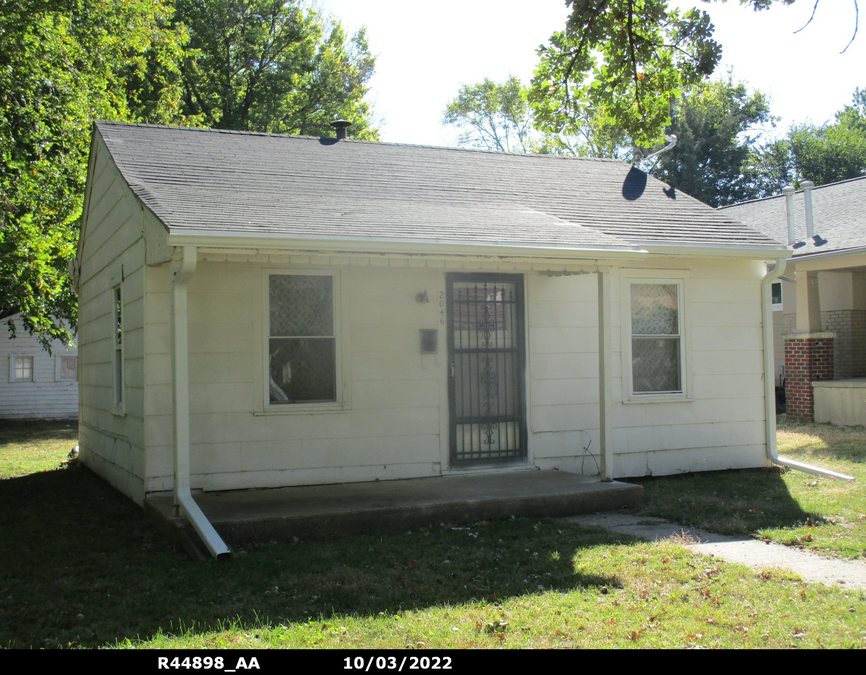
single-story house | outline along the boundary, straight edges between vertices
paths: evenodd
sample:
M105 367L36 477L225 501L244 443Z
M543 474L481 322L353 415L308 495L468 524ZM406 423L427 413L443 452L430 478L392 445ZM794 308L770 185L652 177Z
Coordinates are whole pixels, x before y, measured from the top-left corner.
M195 512L189 492L444 476L463 473L550 469L611 478L768 465L775 428L773 388L763 375L771 366L770 281L789 252L783 244L619 161L496 153L348 140L287 136L100 122L94 127L76 273L80 307L80 460L140 504L152 493L173 490L185 513Z
M50 353L40 342L24 328L20 312L11 310L0 312L0 330L7 333L0 338L0 419L74 419L78 417L78 377L77 348L73 345L67 346L58 340L52 341ZM15 328L14 338L9 326L10 322Z
M866 180L865 176L816 187L807 181L802 192L787 188L784 194L723 208L721 212L745 222L772 238L792 244L792 252L783 275L773 284L775 361L774 374L778 386L785 386L788 417L842 424L866 424L866 260Z

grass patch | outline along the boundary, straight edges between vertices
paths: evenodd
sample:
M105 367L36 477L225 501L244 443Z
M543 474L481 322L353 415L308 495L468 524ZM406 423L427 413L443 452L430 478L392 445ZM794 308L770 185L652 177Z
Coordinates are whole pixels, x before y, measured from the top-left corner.
M77 443L78 430L76 421L42 422L4 421L0 422L0 479L30 474L59 467L62 460L66 458L69 452Z
M241 549L231 561L193 561L173 550L143 522L141 510L81 466L53 470L68 452L69 440L60 429L60 436L39 441L57 448L42 460L46 470L0 479L0 506L8 515L0 557L0 647L364 647L368 648L631 647L866 647L865 593L809 585L777 572L761 573L699 557L671 543L646 544L621 535L561 522L513 521L476 524L467 530L436 524L424 530L386 536L352 536L316 541L277 542ZM20 442L6 439L0 446L0 457Z
M662 517L687 525L725 534L745 535L809 549L827 556L855 559L866 559L866 432L860 427L842 427L818 424L792 424L781 420L778 430L778 455L855 476L855 482L841 481L779 468L712 472L640 479L645 491L644 503L635 511L640 514Z

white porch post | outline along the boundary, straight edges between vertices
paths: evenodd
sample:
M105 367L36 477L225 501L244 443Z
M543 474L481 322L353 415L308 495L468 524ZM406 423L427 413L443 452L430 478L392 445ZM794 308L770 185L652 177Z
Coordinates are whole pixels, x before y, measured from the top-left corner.
M798 270L795 275L796 283L796 333L814 333L821 332L821 314L819 294L818 272L804 271Z
M175 514L183 513L191 523L214 557L230 555L230 550L223 541L191 496L190 487L190 429L187 290L189 282L195 271L197 263L197 250L195 246L182 246L182 259L173 265L171 293L172 301L172 358L174 445L174 481L173 490Z
M612 377L611 364L611 309L610 274L609 270L600 268L597 273L598 289L598 313L599 373L599 417L600 439L600 472L602 481L611 481L613 476L613 453L611 433L611 418L610 414L611 406Z

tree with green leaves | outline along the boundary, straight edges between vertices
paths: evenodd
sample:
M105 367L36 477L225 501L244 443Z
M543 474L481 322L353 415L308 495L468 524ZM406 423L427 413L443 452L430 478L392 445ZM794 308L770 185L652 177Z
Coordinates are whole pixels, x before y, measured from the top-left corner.
M721 46L713 39L713 26L706 12L696 9L683 12L670 7L668 0L565 0L572 9L564 30L556 33L540 51L541 60L532 83L530 98L539 128L554 133L568 133L582 109L594 110L620 128L639 146L651 147L662 141L669 123L672 99L712 74L721 58ZM792 4L795 0L740 0L742 4L762 11L777 3Z
M0 309L19 309L25 327L48 345L53 338L69 341L72 337L62 322L75 326L77 307L66 264L75 256L91 125L94 119L135 120L161 122L183 121L176 113L180 98L178 62L185 31L168 28L172 8L160 0L5 0L0 13Z
M671 126L672 133L677 136L677 144L670 150L659 156L656 164L649 170L657 178L714 207L730 204L761 196L761 186L754 181L749 171L750 161L761 135L761 126L772 122L768 101L761 92L750 92L743 83L735 83L731 75L725 80L699 84L684 93L677 101Z
M349 38L338 21L325 19L317 12L296 1L272 0L176 0L175 22L189 27L190 37L182 67L184 86L183 110L187 115L200 116L205 127L309 135L332 135L330 122L338 118L351 120L349 134L354 137L375 140L379 134L373 124L371 107L364 99L375 66L363 29Z
M456 98L448 103L444 112L443 123L463 130L457 142L462 146L479 148L502 152L533 152L532 123L529 107L521 84L517 77L510 76L504 83L496 83L486 77L482 83L461 86Z
M776 142L764 150L760 160L770 187L774 191L786 184L793 184L798 187L803 180L810 180L819 185L866 175L866 91L857 88L851 105L846 106L835 115L835 122L822 125L804 124L792 126L785 138Z
M632 151L621 129L613 126L588 111L579 111L580 120L572 125L573 134L541 133L535 127L532 112L527 101L527 90L516 77L512 76L502 83L496 83L487 78L482 83L461 86L456 98L447 104L442 124L454 126L462 130L457 143L462 146L505 152L519 152L630 159Z

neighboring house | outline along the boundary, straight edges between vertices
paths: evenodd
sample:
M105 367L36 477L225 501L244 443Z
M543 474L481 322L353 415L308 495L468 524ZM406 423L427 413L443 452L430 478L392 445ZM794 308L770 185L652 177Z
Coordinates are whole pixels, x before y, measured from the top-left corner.
M150 492L192 489L219 490L440 476L466 472L547 468L610 478L766 465L772 389L765 386L762 286L769 304L768 264L789 255L783 245L618 161L509 154L355 141L99 122L93 136L76 274L80 300L81 460L140 504Z
M777 384L786 386L789 417L804 420L831 421L842 424L866 424L866 382L857 379L866 377L866 176L796 192L790 189L793 234L790 239L793 249L782 278L774 284L775 377ZM785 194L719 209L721 213L731 215L779 241L789 241ZM807 206L809 200L813 214L810 222Z
M0 419L73 419L78 417L78 363L77 349L73 346L67 347L58 340L52 341L50 354L36 338L27 332L18 312L0 312L0 329L5 335L0 334ZM15 325L16 337L12 338L8 325L9 321Z

